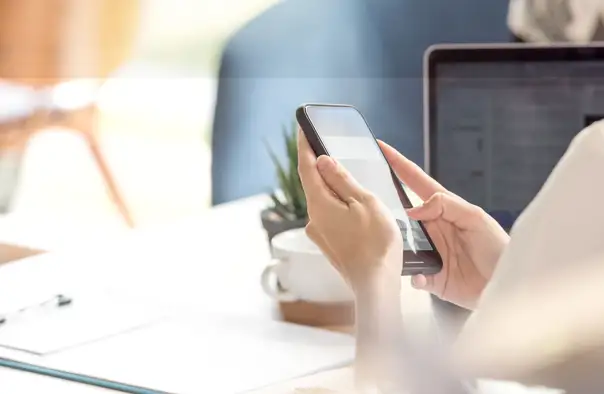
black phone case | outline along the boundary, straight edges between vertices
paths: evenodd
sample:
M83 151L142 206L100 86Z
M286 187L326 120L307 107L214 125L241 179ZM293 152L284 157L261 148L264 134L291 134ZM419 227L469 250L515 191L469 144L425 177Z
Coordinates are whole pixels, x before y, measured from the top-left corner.
M351 108L360 113L367 124L362 114L354 107L349 105L335 104L304 104L297 108L296 113L296 119L316 156L329 155L319 136L307 115L304 109L308 106L338 107ZM439 254L423 224L419 222L420 226L426 235L434 251L419 251L417 256L427 258L430 254L438 256L438 264L414 264L406 267L403 261L403 269L401 275L416 275L418 274L431 275L438 273L442 268L442 259ZM402 204L407 208L411 206L410 201L403 189L400 181L390 167L391 174ZM404 251L404 257L413 252ZM368 126L369 131L375 140L375 136ZM435 259L431 255L430 260Z

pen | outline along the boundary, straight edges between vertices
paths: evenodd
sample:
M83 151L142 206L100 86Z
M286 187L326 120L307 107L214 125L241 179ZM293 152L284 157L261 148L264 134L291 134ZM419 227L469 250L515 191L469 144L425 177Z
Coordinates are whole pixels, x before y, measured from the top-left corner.
M36 307L40 307L48 304L52 302L56 307L61 308L72 304L73 299L69 297L62 294L59 294L49 299L39 303L32 305L23 307L13 312L8 313L4 314L0 314L0 326L6 323L9 317Z

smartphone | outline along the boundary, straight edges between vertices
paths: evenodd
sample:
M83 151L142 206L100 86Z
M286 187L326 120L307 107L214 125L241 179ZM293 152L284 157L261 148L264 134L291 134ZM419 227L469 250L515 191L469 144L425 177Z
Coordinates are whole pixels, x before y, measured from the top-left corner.
M404 247L402 275L434 274L442 270L442 260L423 224L410 219L406 213L406 207L411 209L412 205L403 185L389 165L363 115L354 106L327 104L304 104L296 110L296 118L316 156L327 155L334 157L364 187L375 195L389 208L397 223L402 234Z

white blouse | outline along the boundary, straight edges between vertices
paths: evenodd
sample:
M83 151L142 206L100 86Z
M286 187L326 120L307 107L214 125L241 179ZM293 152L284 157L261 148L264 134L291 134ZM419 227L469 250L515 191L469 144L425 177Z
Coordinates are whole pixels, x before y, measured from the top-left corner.
M543 187L518 220L512 230L510 243L501 257L492 279L483 294L477 308L464 327L456 345L460 366L480 371L497 378L514 378L518 373L550 366L559 361L567 362L582 353L597 352L603 354L601 366L593 365L591 369L604 371L604 121L594 124L577 135Z

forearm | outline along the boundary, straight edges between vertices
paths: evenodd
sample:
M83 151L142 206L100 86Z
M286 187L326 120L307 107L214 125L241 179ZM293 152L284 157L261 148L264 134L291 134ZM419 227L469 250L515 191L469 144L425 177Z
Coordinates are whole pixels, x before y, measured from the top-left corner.
M378 379L378 375L384 374L391 361L400 356L397 350L402 340L402 324L400 294L400 277L393 277L389 275L373 277L364 282L362 286L355 287L356 307L356 326L357 352L356 356L357 378L363 381Z
M368 281L360 288L355 289L356 300L357 348L355 376L358 388L387 387L400 389L405 388L418 393L433 392L436 387L443 388L439 392L456 393L465 392L462 382L455 379L455 372L448 367L449 353L439 347L432 347L428 344L405 336L401 311L400 286L400 276L394 278L390 275L377 280Z

